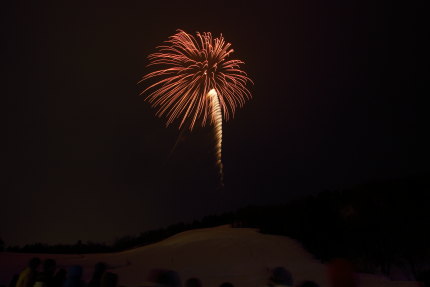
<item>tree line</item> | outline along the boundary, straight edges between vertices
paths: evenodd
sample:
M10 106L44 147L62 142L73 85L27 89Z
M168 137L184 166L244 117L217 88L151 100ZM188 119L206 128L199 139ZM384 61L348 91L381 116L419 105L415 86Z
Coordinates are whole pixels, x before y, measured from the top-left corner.
M403 266L414 274L418 274L421 267L430 264L430 232L429 194L429 184L426 176L412 176L403 179L376 181L346 190L329 190L306 196L280 205L250 206L228 213L206 216L201 220L190 223L178 223L165 228L147 231L135 236L125 236L118 239L112 244L78 241L76 244L69 245L63 244L51 245L39 243L5 247L5 243L0 239L0 249L12 252L47 253L86 253L115 252L155 243L183 231L229 224L236 228L245 227L257 228L262 233L288 236L297 240L318 259L325 262L338 257L345 258L353 262L359 271L389 274L392 265Z

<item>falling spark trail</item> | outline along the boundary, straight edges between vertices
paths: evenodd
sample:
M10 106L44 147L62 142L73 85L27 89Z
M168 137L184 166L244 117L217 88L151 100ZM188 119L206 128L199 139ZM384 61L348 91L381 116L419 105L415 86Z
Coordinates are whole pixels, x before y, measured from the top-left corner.
M211 89L207 94L210 99L211 105L211 115L212 121L215 127L215 134L216 144L215 148L216 156L216 162L219 169L220 183L221 188L224 186L223 177L222 151L222 115L218 97L217 93L215 89Z
M184 128L183 127L177 138L174 145L173 146L170 151L170 152L167 157L163 164L163 168L165 166L170 159L180 142L184 140L184 132L187 130Z
M192 130L197 123L203 126L209 121L214 124L216 143L216 158L219 171L221 188L223 184L223 167L221 158L222 140L222 120L227 121L233 117L238 107L243 107L246 101L251 98L251 94L246 85L248 81L253 82L240 67L245 62L235 59L229 59L233 51L230 43L226 42L223 36L213 37L210 32L197 33L196 37L178 29L176 34L172 36L162 45L157 47L158 51L147 56L150 62L148 66L162 66L156 70L145 75L140 81L154 80L141 93L148 93L145 99L157 110L156 114L159 118L164 115L167 119L166 126L179 119L179 128Z

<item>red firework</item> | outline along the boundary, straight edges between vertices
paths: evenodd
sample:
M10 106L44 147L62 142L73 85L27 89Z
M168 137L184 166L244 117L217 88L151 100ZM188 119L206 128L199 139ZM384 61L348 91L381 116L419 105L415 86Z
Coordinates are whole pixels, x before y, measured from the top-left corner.
M158 109L156 116L167 116L167 126L177 118L181 118L179 128L185 124L192 130L198 119L203 127L208 120L214 121L212 115L214 101L208 96L210 91L214 89L218 98L219 106L224 119L227 120L233 116L237 107L242 107L247 99L252 97L246 86L247 81L252 82L240 68L242 61L233 59L228 59L234 50L230 48L231 44L226 42L221 34L217 39L213 37L211 33L207 32L201 34L197 33L195 37L179 29L176 34L172 36L161 46L157 47L158 52L152 54L148 56L150 62L149 66L157 65L162 68L143 76L142 81L153 78L157 81L144 90L141 94L151 91L146 100L150 102L153 107Z

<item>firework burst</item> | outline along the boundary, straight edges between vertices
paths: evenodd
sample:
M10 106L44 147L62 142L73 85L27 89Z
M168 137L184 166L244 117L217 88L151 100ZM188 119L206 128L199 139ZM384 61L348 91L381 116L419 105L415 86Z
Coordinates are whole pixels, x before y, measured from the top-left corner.
M240 65L245 63L239 60L229 58L233 50L230 43L226 43L222 35L217 38L213 37L211 33L197 33L195 37L179 29L176 34L172 36L161 46L157 47L158 51L148 56L150 62L148 66L161 66L162 68L148 74L139 82L154 78L156 81L141 93L149 93L146 99L154 108L158 109L156 115L160 117L165 116L167 120L167 126L176 119L180 119L179 127L188 127L191 131L198 121L203 127L209 121L215 125L215 132L217 140L217 161L222 179L221 147L222 137L222 119L228 120L233 117L237 108L243 106L246 100L251 99L251 94L246 87L248 81L252 82L244 71L240 70Z

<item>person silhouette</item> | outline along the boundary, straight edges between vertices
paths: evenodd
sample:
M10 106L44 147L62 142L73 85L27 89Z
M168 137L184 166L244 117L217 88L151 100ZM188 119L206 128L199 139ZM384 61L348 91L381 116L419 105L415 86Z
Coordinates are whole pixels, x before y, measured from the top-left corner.
M53 287L53 285L54 281L53 281L56 268L56 264L55 260L51 259L46 259L43 264L43 271L38 273L36 277L34 287Z
M319 285L313 281L307 281L303 282L299 285L297 286L300 287L319 287Z
M83 270L81 266L79 265L73 265L75 266L71 266L68 270L66 278L64 285L64 287L84 287L85 285L83 280L81 279L82 277Z
M269 279L269 286L293 286L293 279L291 273L283 267L277 267L272 270L272 274L270 278Z
M118 275L111 272L105 272L102 276L100 283L100 287L117 287L118 281Z
M100 287L101 281L101 279L104 273L106 272L107 268L107 264L103 262L99 262L95 264L93 274L91 279L88 285L88 287Z
M58 270L53 279L53 287L63 287L64 283L66 279L66 277L67 271L63 268L62 268Z
M40 258L36 257L35 257L31 259L30 260L27 267L20 273L16 284L16 287L33 287L37 274L37 269L39 266L41 262Z
M186 287L202 287L201 281L197 278L189 278L186 282Z

